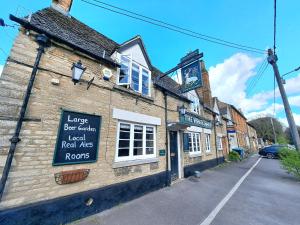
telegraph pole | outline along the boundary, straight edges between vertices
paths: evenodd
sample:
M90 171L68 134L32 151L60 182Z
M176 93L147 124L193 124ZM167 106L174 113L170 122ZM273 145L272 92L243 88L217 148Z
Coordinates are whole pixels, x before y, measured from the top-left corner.
M268 49L268 62L272 65L274 72L278 85L280 91L284 106L286 115L290 129L293 139L295 145L297 150L300 151L300 140L296 125L294 119L288 100L286 94L284 87L282 83L281 76L280 76L277 64L277 59L278 61L277 55L274 55L272 49Z
M274 128L273 119L274 118L270 117L272 127L274 139L274 144L278 143L277 142L277 136Z

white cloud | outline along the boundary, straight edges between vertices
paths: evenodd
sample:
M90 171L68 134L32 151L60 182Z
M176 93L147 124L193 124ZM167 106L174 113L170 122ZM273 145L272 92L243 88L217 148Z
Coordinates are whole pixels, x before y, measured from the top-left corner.
M297 126L300 126L300 114L293 113L293 115L295 122ZM288 127L289 126L287 121L286 117L282 117L278 119L280 120L279 121L283 123L284 125Z
M300 107L300 95L296 96L292 96L288 98L289 102L291 106L296 106Z
M261 117L269 116L273 116L274 110L274 104L271 104L271 105L264 109L265 110L258 111L254 111L246 114L245 116L250 120L255 119ZM281 104L275 103L275 113L276 115L284 110L284 106Z
M262 58L253 58L243 53L238 53L223 61L225 62L209 68L210 80L212 92L213 96L217 96L220 100L234 105L238 108L241 108L244 113L250 117L255 117L268 114L273 114L273 106L270 102L274 96L274 91L262 91L255 94L249 98L246 94L247 86L247 82L252 77L256 75L256 71L255 70L262 60ZM285 88L287 95L291 95L300 94L299 82L300 84L300 73L297 76L286 80ZM300 95L299 96L289 97L292 106L300 106ZM275 104L276 111L282 111L283 107L279 104ZM280 93L277 87L275 94L276 99L280 98Z
M252 58L245 54L241 53L237 53L224 61L224 62L217 65L209 68L210 80L212 92L213 96L217 96L220 100L234 105L246 112L254 110L258 110L267 104L267 100L263 100L261 95L257 95L250 99L246 97L246 85L248 80L252 77L256 75L255 69L258 64L262 61L262 58Z

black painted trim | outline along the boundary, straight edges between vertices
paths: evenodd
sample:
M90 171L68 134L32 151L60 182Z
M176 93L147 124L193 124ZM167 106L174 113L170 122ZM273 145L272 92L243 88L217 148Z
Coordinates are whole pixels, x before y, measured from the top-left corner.
M198 163L192 165L186 166L184 168L184 177L186 178L193 175L195 171L200 171L200 172L210 168L212 168L220 164L224 163L225 159L224 157L219 157L218 160L216 159L209 160Z
M56 225L68 223L105 210L117 205L134 199L152 191L158 190L166 185L165 178L166 180L166 175L165 171L160 173L156 174L104 187L54 199L31 204L6 210L0 211L0 224L7 225ZM90 198L94 199L92 206L86 206L85 201Z

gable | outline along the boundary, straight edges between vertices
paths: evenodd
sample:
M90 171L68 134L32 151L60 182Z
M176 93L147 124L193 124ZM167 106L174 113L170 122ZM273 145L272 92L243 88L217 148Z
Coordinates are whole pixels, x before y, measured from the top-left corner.
M137 37L130 40L121 45L118 50L119 53L125 55L132 56L132 60L145 67L150 70L151 70L151 64L150 60L146 51L143 43L140 37L138 35Z

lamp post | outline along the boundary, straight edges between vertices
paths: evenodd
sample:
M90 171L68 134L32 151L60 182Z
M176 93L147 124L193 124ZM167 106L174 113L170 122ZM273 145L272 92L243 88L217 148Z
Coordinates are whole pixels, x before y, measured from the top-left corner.
M82 65L81 61L80 59L77 63L73 63L71 70L72 70L72 80L74 83L75 86L79 81L81 78L83 74L86 69Z

